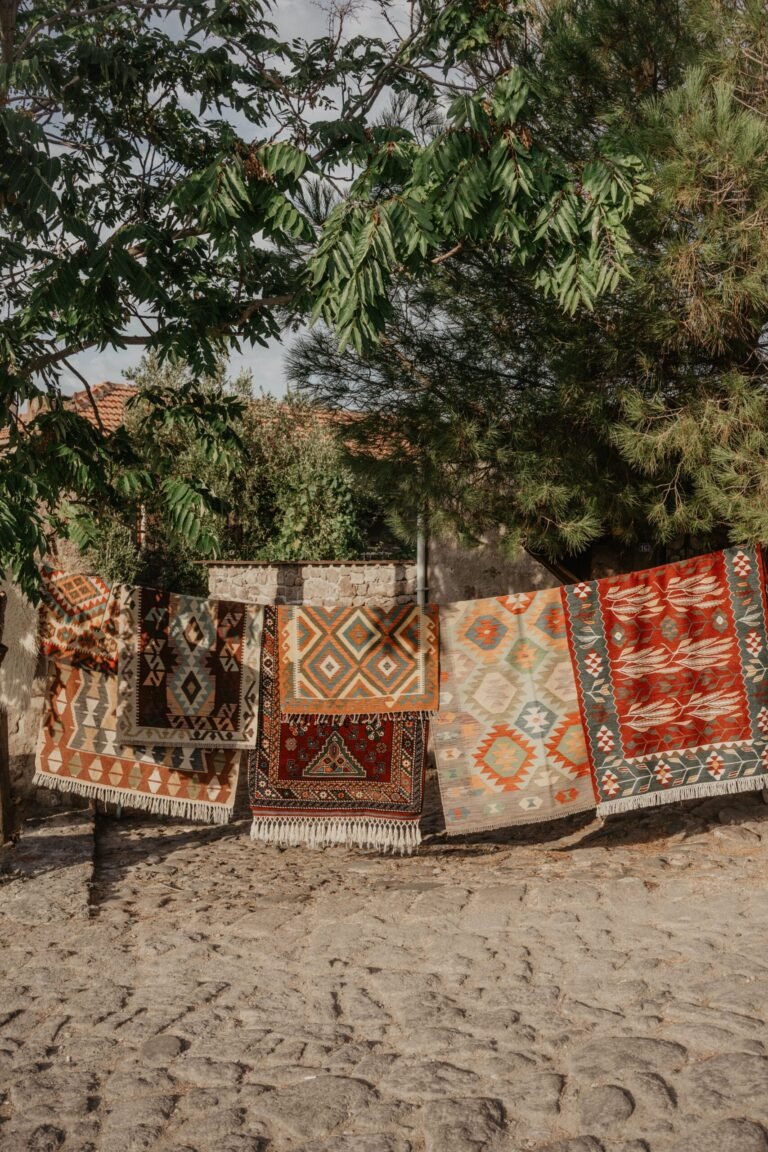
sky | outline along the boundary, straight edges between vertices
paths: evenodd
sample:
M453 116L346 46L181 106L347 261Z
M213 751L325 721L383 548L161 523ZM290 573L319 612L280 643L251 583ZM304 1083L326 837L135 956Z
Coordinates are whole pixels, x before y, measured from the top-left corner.
M268 348L255 347L245 350L241 355L233 354L230 360L232 376L245 369L252 373L255 392L265 391L276 396L284 396L287 385L284 367L286 350L296 338L296 334L288 332L283 341L270 341ZM328 28L328 5L319 0L276 0L269 17L277 26L280 39L296 38L311 39L325 35ZM108 349L101 351L92 349L70 358L78 371L92 384L108 380L117 382L123 380L126 370L138 366L144 351L139 347L130 347L124 350ZM355 0L354 34L370 35L387 34L386 28L373 4L365 0ZM62 384L67 391L81 390L82 384L76 377L65 370L62 374ZM405 8L405 0L394 0L391 7L394 12Z

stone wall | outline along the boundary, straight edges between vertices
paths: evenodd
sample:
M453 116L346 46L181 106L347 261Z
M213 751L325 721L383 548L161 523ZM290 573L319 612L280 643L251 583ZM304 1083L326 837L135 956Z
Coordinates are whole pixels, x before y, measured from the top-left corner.
M250 562L225 563L209 565L209 594L213 597L237 599L263 604L281 603L296 604L303 603L320 606L344 605L355 606L371 603L387 607L415 600L416 591L416 565L395 561L360 562L304 562L271 564Z
M8 735L10 774L12 794L15 803L25 810L29 807L48 809L70 808L79 806L72 803L72 796L32 787L32 779L34 774L35 752L43 715L44 695L46 680L44 676L35 678L28 706L22 711L10 710L8 716Z

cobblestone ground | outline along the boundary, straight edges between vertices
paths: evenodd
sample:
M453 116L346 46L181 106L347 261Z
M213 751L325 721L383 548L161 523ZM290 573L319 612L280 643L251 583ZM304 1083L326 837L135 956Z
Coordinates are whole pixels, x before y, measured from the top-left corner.
M319 852L257 848L248 840L246 822L212 831L147 819L99 820L94 841L88 815L55 817L28 828L20 844L0 855L0 1142L3 1152L135 1152L744 1152L768 1151L768 809L756 795L624 816L547 840L541 829L507 841L429 842L415 859L380 858L340 849Z

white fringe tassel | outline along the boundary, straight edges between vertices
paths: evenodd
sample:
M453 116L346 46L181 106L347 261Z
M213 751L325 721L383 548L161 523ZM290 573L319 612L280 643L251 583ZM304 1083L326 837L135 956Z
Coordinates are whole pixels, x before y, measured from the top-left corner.
M618 798L600 803L597 808L598 817L649 807L659 806L678 801L760 790L768 787L768 775L762 774L756 776L720 781L712 781L675 787L662 791L656 791Z
M272 845L296 847L304 845L315 848L338 845L377 849L402 854L411 854L421 844L421 832L417 821L408 822L366 817L362 818L331 818L268 816L254 816L251 831L251 840Z
M392 710L387 712L346 714L338 713L294 713L281 711L280 719L282 724L320 722L333 724L336 728L346 723L355 724L364 724L373 723L387 719L396 720L430 720L435 718L440 714L436 711L422 710L410 710L402 711Z
M188 820L219 824L228 824L232 815L232 807L213 803L131 792L102 785L65 777L60 778L36 771L32 782L34 786L44 787L56 791L76 793L85 797L114 803L123 807L140 809L153 813L177 817Z

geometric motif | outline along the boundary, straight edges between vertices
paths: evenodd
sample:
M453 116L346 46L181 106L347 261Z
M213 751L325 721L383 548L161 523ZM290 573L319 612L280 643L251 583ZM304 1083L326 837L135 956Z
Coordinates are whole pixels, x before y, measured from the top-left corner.
M253 748L256 738L262 607L235 602L200 598L151 589L124 587L120 603L120 625L118 731L123 742L239 748Z
M117 642L118 598L112 585L98 577L77 573L69 573L44 565L40 571L41 579L40 636L42 652L56 659L99 670L114 672L117 667Z
M454 835L554 819L596 807L566 634L559 588L532 593L451 604L441 609L441 707L432 729L447 832Z
M434 711L438 704L438 607L407 604L388 609L373 607L329 608L305 606L280 606L278 610L281 698L285 715L363 715Z
M360 717L282 716L280 692L276 609L267 606L264 617L258 746L249 757L249 790L257 838L273 842L328 842L331 831L335 842L414 847L418 841L418 821L421 813L426 752L427 722L421 717L397 715Z
M35 784L61 791L69 791L115 803L197 820L224 822L231 818L242 752L229 749L215 749L139 746L127 748L119 744L116 729L117 676L81 667L55 663L48 694L36 765Z
M695 796L760 788L765 784L766 764L765 708L768 703L767 633L762 558L759 550L744 547L727 550L660 567L564 588L562 594L589 750L602 814Z

